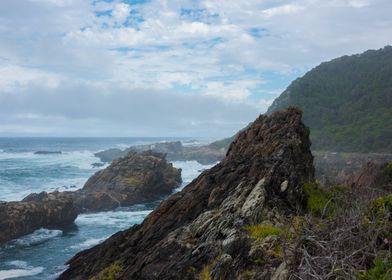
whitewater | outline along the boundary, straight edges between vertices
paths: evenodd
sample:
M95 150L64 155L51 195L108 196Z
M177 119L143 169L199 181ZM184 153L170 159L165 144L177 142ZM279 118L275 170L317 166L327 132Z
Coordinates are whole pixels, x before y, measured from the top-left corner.
M32 192L74 190L81 188L90 176L108 165L97 168L93 167L93 163L100 163L99 159L94 156L95 152L110 148L124 148L134 145L158 142L180 140L186 145L203 144L205 140L200 140L172 138L0 138L0 201L9 201L20 200ZM152 203L135 205L131 207L117 209L113 211L84 214L79 215L74 224L60 229L40 229L31 234L12 241L0 248L0 279L27 279L31 280L54 279L66 268L65 262L78 252L98 244L113 234L139 223L160 203L159 201ZM175 189L178 191L212 165L202 165L194 161L174 161L172 165L182 169L182 175L183 183L181 188ZM61 151L61 154L35 154L36 151Z

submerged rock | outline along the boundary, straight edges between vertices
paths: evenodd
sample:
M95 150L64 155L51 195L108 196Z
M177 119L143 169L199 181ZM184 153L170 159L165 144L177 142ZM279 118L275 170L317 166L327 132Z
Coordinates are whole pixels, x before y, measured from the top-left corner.
M114 235L100 245L79 253L68 262L69 268L58 279L88 279L106 271L114 264L121 264L113 277L117 279L237 279L245 275L250 279L257 274L257 279L283 279L286 272L286 265L279 254L270 251L277 238L266 239L257 247L259 241L246 230L248 225L266 224L279 227L295 212L305 208L306 200L302 185L314 177L313 157L310 151L309 131L301 121L302 113L298 109L290 108L281 112L277 112L269 116L261 116L245 130L238 134L228 150L225 158L213 168L204 172L184 189L168 198L140 224ZM253 260L249 257L254 255L263 258Z
M34 154L41 155L57 154L62 154L62 152L60 151L38 151L34 152Z
M30 233L40 228L58 228L72 223L77 218L78 210L73 204L72 200L65 198L59 198L44 192L42 193L28 196L26 199L20 202L10 202L0 203L0 244L3 244L8 241Z

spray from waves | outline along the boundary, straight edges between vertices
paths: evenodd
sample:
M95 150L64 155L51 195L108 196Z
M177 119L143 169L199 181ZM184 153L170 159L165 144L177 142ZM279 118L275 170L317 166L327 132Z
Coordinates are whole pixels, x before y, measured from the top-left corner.
M24 261L15 260L15 261L6 262L10 269L4 270L0 270L0 280L7 279L17 278L37 275L43 272L44 268L42 267L34 267L30 266Z
M60 237L64 233L60 230L51 230L43 228L42 228L35 231L31 234L25 236L15 240L11 242L9 246L13 246L28 247L36 245L41 244L53 238Z
M174 192L176 192L181 191L183 187L184 187L188 184L203 172L204 170L209 169L215 165L216 164L204 165L201 164L196 161L173 161L173 166L177 168L181 168L182 170L181 176L182 176L183 183L181 187L177 188Z
M85 241L84 242L73 245L69 248L74 249L75 249L79 251L82 250L90 248L102 242L108 238L110 236L105 236L107 237L98 238L94 238L88 239Z
M79 215L75 221L78 226L88 225L92 225L96 226L98 225L105 226L109 226L119 228L123 228L128 227L130 223L132 224L141 222L144 218L146 216L152 211L150 210L145 210L141 211L131 211L133 212L125 211L111 211L94 213L84 214Z

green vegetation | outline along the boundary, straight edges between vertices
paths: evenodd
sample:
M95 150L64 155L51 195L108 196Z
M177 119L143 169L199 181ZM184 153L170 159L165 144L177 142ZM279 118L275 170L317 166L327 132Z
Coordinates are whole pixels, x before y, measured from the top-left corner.
M312 149L354 152L392 152L392 96L391 92L392 84L392 46L375 51L368 51L360 55L346 56L323 63L292 83L274 102L269 109L268 113L290 106L298 106L304 111L304 123L310 127L312 144Z
M204 265L202 270L199 275L199 280L211 280L211 275L210 277L211 270L214 266L215 267L220 258L220 256L219 256L215 258L210 264Z
M100 272L97 276L90 278L90 280L114 280L118 274L122 269L122 265L121 261L116 261L106 268Z
M255 238L260 240L265 238L269 236L280 236L284 234L285 230L281 228L266 224L267 225L260 224L256 224L258 225L249 225L244 228L249 232L251 236Z
M334 196L335 189L328 189L319 187L318 184L313 182L314 183L308 183L304 185L304 190L307 196L307 208L311 214L318 216L330 216L334 213L335 209Z
M375 260L374 262L374 266L370 269L368 271L362 272L358 274L358 279L361 280L388 280L392 279L392 255L388 252L382 251Z
M384 173L384 174L392 179L392 161L390 161L385 168Z
M248 270L244 271L241 275L240 279L243 280L249 280L253 278L256 274L256 272Z

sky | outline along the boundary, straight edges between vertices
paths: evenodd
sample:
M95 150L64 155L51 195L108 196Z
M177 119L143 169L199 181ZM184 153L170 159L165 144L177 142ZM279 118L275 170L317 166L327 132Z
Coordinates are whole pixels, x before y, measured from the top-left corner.
M266 111L269 105L291 82L322 62L344 55L360 53L368 49L378 49L392 43L392 0L189 0L114 0L0 0L0 136L179 136L220 138L230 136Z

